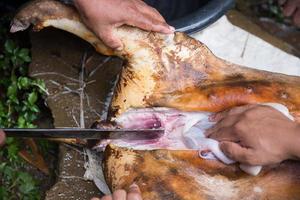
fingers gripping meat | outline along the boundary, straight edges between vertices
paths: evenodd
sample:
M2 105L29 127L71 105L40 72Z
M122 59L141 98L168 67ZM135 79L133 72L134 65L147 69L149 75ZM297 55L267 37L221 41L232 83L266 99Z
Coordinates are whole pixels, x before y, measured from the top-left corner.
M121 40L124 47L122 51L114 51L105 46L81 21L77 12L72 8L51 0L43 0L30 2L17 14L13 21L11 28L12 32L27 29L31 23L36 30L51 26L68 31L82 38L92 44L98 52L107 55L116 55L128 61L122 73L112 104L113 114L119 115L131 107L151 107L155 106L175 108L186 111L206 111L217 112L234 106L252 103L275 102L287 106L294 117L298 120L300 108L300 78L286 75L252 69L232 64L214 56L205 45L183 33L177 33L169 35L147 32L128 26L123 26L113 30L113 34Z
M107 55L115 55L127 60L127 63L123 70L112 102L111 112L113 116L119 116L130 108L159 107L174 108L181 111L203 111L216 112L242 104L271 102L283 104L288 108L296 121L300 122L300 78L286 75L252 69L236 65L215 57L205 45L183 33L177 33L169 35L147 32L133 27L123 26L113 30L113 34L119 38L123 44L123 50L115 51L107 47L82 23L76 10L53 0L41 0L31 2L22 8L12 22L11 32L21 31L33 24L35 30L39 30L49 26L55 27L75 34L93 45L98 52ZM208 161L198 157L198 152L194 150L177 151L165 150L131 150L123 148L108 146L105 152L104 171L108 185L114 190L122 188L126 189L135 181L141 188L142 196L147 200L197 199L299 199L300 194L299 163L287 162L273 168L266 168L256 177L247 176L235 165L227 166L216 160Z

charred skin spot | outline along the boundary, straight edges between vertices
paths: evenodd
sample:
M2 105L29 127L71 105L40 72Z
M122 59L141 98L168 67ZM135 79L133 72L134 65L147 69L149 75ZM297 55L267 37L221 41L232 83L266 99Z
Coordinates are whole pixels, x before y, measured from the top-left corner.
M164 160L169 158L168 154L164 151L155 150L152 152L154 152L152 156L155 157L153 158L159 161L160 160Z
M179 174L177 169L175 168L171 168L169 169L170 173L171 174L175 176Z
M109 120L114 117L116 117L116 114L117 116L119 109L120 111L120 106L111 106L109 111L108 114L108 120Z
M218 85L223 85L225 87L235 87L246 88L250 85L253 85L253 88L266 87L271 87L272 83L268 81L264 80L253 80L251 81L233 81L221 83L215 84Z
M158 199L169 200L182 200L183 198L177 195L176 192L177 191L172 190L169 186L168 188L168 183L167 183L163 181L162 180L160 184L159 182L156 186L155 184L154 191L158 194L160 198Z
M224 79L225 83L227 81L231 82L229 81L241 81L246 79L244 75L242 74L236 73L238 74L233 74L225 77Z

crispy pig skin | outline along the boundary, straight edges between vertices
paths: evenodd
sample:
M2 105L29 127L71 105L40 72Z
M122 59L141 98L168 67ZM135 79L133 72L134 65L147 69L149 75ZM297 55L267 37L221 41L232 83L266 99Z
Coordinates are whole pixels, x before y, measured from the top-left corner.
M203 111L218 112L236 106L252 103L274 102L282 104L288 107L292 115L299 121L300 117L300 77L290 76L248 68L236 65L215 57L209 49L202 43L180 32L170 35L166 35L143 31L139 29L127 26L114 29L113 34L123 42L124 49L120 51L114 51L106 46L82 23L76 10L53 0L42 0L40 1L33 1L24 6L14 18L11 27L11 32L23 30L33 24L36 30L51 26L73 33L93 45L98 52L107 55L115 55L123 58L128 61L122 72L111 106L112 116L117 116L132 107L140 108L157 106L174 108L185 111Z
M112 32L123 41L124 49L120 51L115 51L107 47L82 23L76 10L53 0L31 1L19 11L12 22L11 32L24 30L33 24L35 30L39 30L49 26L55 27L75 34L93 45L98 52L107 55L115 55L127 60L121 75L111 106L113 116L117 116L132 107L140 108L147 107L169 107L184 111L205 111L216 112L236 106L251 103L258 103L269 102L280 103L288 107L291 113L299 123L300 119L300 77L291 76L252 69L236 65L215 57L205 45L183 33L167 35L143 31L139 29L127 26L118 27ZM136 182L141 188L144 199L149 200L171 200L181 199L185 200L202 199L267 199L276 200L287 199L291 200L300 198L300 167L298 162L285 162L280 165L266 168L256 177L249 176L241 172L236 165L227 166L217 161L199 159L196 151L172 151L168 150L136 151L124 148L108 146L105 152L104 170L107 181L112 190L123 188L127 189L132 182Z
M110 188L114 190L123 188L128 189L130 185L134 182L140 187L142 194L144 200L206 200L223 199L238 200L243 199L280 200L284 199L293 200L298 200L300 196L300 165L296 162L288 161L276 166L265 167L259 176L254 177L241 172L237 165L225 165L217 161L209 161L199 158L197 151L179 151L157 150L145 151L131 150L127 148L122 148L110 145L106 148L104 162L104 166L105 177Z

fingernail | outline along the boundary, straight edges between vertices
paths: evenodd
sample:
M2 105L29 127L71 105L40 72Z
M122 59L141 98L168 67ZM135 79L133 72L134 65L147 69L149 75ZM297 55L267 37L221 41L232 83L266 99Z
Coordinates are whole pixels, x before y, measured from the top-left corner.
M176 30L173 26L169 26L169 29L173 32Z
M94 197L90 200L100 200L100 198Z
M115 49L118 51L122 51L123 50L123 46L121 46Z
M128 187L131 189L138 188L138 185L135 183L134 183Z

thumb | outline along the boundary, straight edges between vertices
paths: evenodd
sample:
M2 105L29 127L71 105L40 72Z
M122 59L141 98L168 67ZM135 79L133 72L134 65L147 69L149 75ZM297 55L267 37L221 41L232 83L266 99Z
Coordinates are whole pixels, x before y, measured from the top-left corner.
M294 15L293 20L295 25L300 28L300 6L299 8Z
M113 27L111 26L107 26L104 28L102 27L97 29L96 32L97 36L108 46L113 49L122 49L123 47L123 45L120 39L114 36L113 31Z
M141 192L139 188L136 184L132 184L129 188L129 189L127 197L128 200L142 200Z
M236 161L243 163L247 162L247 158L249 153L248 151L249 151L248 149L244 148L238 144L237 143L224 141L219 144L220 148L223 152L226 155L230 158Z

